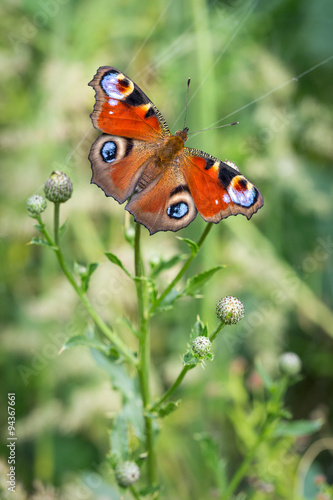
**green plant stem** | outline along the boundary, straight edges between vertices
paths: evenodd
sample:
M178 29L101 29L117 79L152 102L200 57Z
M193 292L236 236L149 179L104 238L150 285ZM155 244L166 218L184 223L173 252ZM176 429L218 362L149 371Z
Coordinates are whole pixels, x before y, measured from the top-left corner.
M60 203L54 203L54 240L55 244L59 249L60 247L59 230L60 210Z
M213 332L209 337L210 341L212 342L223 328L224 328L225 324L226 323L220 322Z
M152 406L151 411L157 411L162 404L167 400L180 385L186 375L188 371L195 367L197 365L185 365L183 368L175 381L165 393L159 401Z
M60 266L66 277L74 289L85 308L97 326L101 331L110 341L124 357L129 363L136 365L137 363L137 359L133 354L117 335L113 332L97 313L91 304L86 295L76 282L67 264L60 245L59 230L59 204L55 204L54 211L54 236L55 242L53 242L46 229L45 226L40 217L37 219L40 225L40 229L45 238L54 251Z
M249 450L242 463L234 475L226 490L222 496L220 500L230 500L240 482L246 474L251 463L256 454L258 449L261 444L266 438L266 433L269 428L275 417L271 415L271 416L267 418L259 435L253 447Z
M150 310L150 314L153 314L157 310L159 306L165 298L179 281L185 273L190 265L197 254L206 238L210 231L214 223L208 223L205 228L197 244L198 248L196 252L192 252L191 256L187 260L184 265L176 276L169 285L160 296L154 303Z
M189 370L195 367L197 365L185 365L175 381L159 400L151 407L151 411L157 411L162 404L167 400L180 385ZM212 342L221 330L222 330L225 325L224 323L220 322L213 332L209 338Z
M138 303L139 319L139 360L138 371L140 383L141 394L143 403L146 439L147 459L147 478L150 485L154 485L156 481L155 456L154 451L154 441L152 419L148 414L148 410L150 403L149 378L150 370L150 359L151 355L150 348L150 338L149 321L148 304L147 281L146 283L141 257L140 245L141 227L139 223L136 223L135 230L135 239L134 243L135 259L135 267L136 287Z
M130 487L130 490L132 494L135 499L140 500L141 498L141 497L136 490L134 486Z

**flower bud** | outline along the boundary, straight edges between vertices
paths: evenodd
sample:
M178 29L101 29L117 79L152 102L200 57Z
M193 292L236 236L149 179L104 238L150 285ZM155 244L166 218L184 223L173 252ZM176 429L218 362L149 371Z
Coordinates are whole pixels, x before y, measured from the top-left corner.
M118 485L125 488L131 486L139 480L140 476L140 470L136 463L130 461L126 461L118 464L115 468L115 475Z
M292 352L287 352L283 354L282 354L279 359L279 364L281 372L285 374L290 376L294 376L298 374L301 370L302 366L301 361L298 355Z
M198 336L193 340L192 345L192 351L196 354L200 356L204 356L210 352L211 348L211 342L209 338L205 336Z
M228 325L233 324L237 324L244 316L244 306L242 302L237 298L232 296L228 296L219 300L216 309L217 316L220 321Z
M41 213L46 209L47 205L47 200L42 196L38 195L34 195L30 197L29 197L26 204L27 208L27 209L33 216L37 215Z
M56 203L61 203L65 202L72 196L73 188L71 181L67 175L62 172L54 171L44 185L44 190L46 198L50 201Z

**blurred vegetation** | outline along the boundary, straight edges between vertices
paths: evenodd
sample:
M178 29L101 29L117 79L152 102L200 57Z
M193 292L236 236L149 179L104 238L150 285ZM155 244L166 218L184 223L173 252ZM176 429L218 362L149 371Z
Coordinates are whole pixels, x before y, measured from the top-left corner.
M188 140L189 145L235 162L264 195L264 207L249 222L243 217L232 217L214 227L195 266L198 271L214 264L228 264L206 287L203 299L181 303L172 314L165 313L153 326L154 391L166 388L178 372L181 354L186 350L190 329L198 313L213 328L215 324L215 305L220 297L230 294L242 298L247 312L244 321L216 341L214 362L190 376L178 395L184 399L180 409L166 420L158 442L159 471L165 485L164 498L213 499L216 491L203 440L193 436L210 436L230 474L237 469L243 449L240 433L247 428L243 413L234 411L239 401L252 400L261 383L254 364L257 359L274 376L280 352L295 351L303 361L303 379L288 392L287 405L297 419L322 418L325 423L317 435L299 441L290 460L281 460L291 443L281 442L277 450L263 450L266 463L278 464L267 471L266 483L274 485L274 493L263 492L254 480L248 498L290 499L293 477L299 477L300 456L322 437L329 441L332 423L333 270L332 266L333 128L332 95L333 65L332 43L333 3L328 0L258 1L145 1L5 0L0 7L1 43L1 100L0 109L2 174L1 191L1 381L1 434L6 436L6 392L16 392L18 422L17 477L26 492L35 491L33 499L57 498L52 488L68 488L73 498L100 471L109 446L107 427L119 404L119 396L112 390L107 373L98 367L85 347L56 354L67 337L84 332L86 316L51 253L25 245L35 232L25 210L26 197L38 192L53 169L63 170L73 179L74 195L61 214L69 220L64 241L69 256L81 263L96 261L101 263L91 282L91 300L106 320L114 324L120 316L136 317L135 295L131 283L103 257L103 250L117 253L130 268L132 256L119 228L123 226L125 210L90 183L89 149L96 135L89 118L94 101L92 90L87 85L100 65L112 65L124 71L147 93L166 118L173 132L182 127L187 77L192 76L187 122L191 132L217 124L239 121L238 127L204 132ZM306 464L303 490L305 499L315 499L314 475L323 474L333 482L332 447L326 446ZM145 260L185 251L172 232L150 236L144 231L143 243ZM205 225L199 217L179 235L196 239ZM91 498L118 498L113 486L105 484ZM5 462L8 452L3 439L0 450ZM118 326L125 339L129 332Z

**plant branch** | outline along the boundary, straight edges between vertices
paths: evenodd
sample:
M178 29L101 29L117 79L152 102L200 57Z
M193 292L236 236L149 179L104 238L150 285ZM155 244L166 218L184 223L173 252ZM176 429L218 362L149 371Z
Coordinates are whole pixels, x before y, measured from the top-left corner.
M188 371L195 367L197 365L185 365L183 368L175 381L160 399L159 401L154 404L150 410L151 411L153 412L158 410L161 405L167 400L180 385L186 375Z
M266 438L267 431L274 419L272 415L267 418L256 441L251 449L249 450L242 463L234 475L231 481L225 491L220 500L230 500L240 482L246 474L251 463L256 454L258 449L261 444Z
M221 320L218 325L213 332L209 337L210 341L212 342L223 328L224 328L225 324Z
M212 227L213 223L208 223L205 228L197 244L198 248L196 252L193 251L189 258L187 260L184 265L176 276L164 291L155 302L152 306L150 310L150 314L153 314L165 298L179 281L185 273L195 257L199 251L202 245L210 231Z
M150 359L151 355L150 348L150 334L149 325L148 302L147 283L145 279L144 271L141 256L140 244L141 228L140 224L136 222L135 231L134 249L135 253L134 258L136 280L135 280L138 304L139 318L139 360L138 371L140 383L140 387L144 410L145 431L146 435L147 463L147 478L150 485L155 485L156 480L153 431L152 420L147 413L150 403L149 379L150 367Z
M45 226L40 217L37 219L40 225L40 230L49 244L51 246L55 253L60 266L65 275L77 294L81 302L100 330L124 357L129 363L136 365L138 360L117 335L112 330L103 320L98 314L93 307L84 291L80 288L68 266L60 245L59 230L59 209L60 204L56 203L54 207L54 236L55 242L53 242L46 229Z
M185 365L178 376L174 383L170 387L158 401L152 406L150 411L154 412L158 410L161 405L171 396L180 385L189 370L195 367L197 365ZM212 342L221 330L222 330L225 325L223 322L220 322L213 332L209 338Z

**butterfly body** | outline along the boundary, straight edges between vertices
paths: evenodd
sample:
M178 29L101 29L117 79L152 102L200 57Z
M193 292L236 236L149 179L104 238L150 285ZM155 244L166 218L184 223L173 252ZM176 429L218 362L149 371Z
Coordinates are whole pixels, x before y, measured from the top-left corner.
M136 221L145 225L152 234L161 230L170 230L175 231L188 225L195 217L198 211L205 221L217 223L223 218L240 213L249 218L263 205L262 197L257 188L241 175L235 165L223 162L205 152L185 147L188 131L187 127L172 135L164 118L155 106L137 85L117 69L109 67L100 67L90 84L96 90L96 103L91 117L94 126L103 132L92 145L89 157L92 167L92 182L101 187L107 196L111 196L121 203L131 197L125 208L134 216Z

